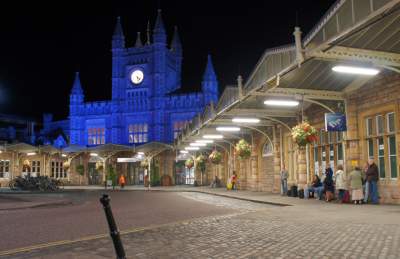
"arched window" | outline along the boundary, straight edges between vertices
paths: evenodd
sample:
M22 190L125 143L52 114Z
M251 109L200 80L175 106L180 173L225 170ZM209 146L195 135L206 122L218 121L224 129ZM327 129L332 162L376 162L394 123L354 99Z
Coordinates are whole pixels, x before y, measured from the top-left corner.
M273 147L271 142L269 141L267 141L264 145L262 153L262 156L265 157L272 156L273 154Z

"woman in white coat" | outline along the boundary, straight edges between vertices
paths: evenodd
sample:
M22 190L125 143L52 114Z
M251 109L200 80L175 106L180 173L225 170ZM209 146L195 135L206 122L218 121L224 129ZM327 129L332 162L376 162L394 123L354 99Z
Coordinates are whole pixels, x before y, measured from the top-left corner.
M342 165L338 165L337 168L335 185L336 185L336 189L338 190L338 197L339 201L343 201L344 196L346 191L348 188L348 183L346 175L344 171L343 172L343 167Z

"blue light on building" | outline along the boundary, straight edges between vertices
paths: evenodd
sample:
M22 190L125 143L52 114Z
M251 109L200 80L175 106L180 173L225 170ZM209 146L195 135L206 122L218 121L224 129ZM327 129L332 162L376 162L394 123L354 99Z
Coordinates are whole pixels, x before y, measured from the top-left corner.
M152 42L150 38L150 29L148 25L146 43L142 43L139 32L135 45L131 47L126 47L122 26L119 17L112 38L112 99L108 101L86 102L83 88L80 81L79 73L76 73L70 96L70 109L68 121L52 121L46 114L44 122L44 131L61 127L69 139L69 144L88 145L95 145L111 143L116 144L133 144L137 145L153 141L171 143L185 124L189 121L209 103L218 101L218 82L210 56L208 56L206 68L203 76L201 92L197 92L182 94L178 92L181 87L182 56L182 47L176 26L170 46L167 42L167 37L160 11L159 10L152 35Z

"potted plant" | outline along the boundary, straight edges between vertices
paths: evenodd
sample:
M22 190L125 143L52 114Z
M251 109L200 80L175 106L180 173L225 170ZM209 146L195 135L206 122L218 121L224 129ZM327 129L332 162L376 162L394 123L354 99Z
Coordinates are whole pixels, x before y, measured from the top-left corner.
M185 165L189 170L194 166L194 162L192 158L190 158L185 161Z
M307 122L303 122L299 124L292 128L291 134L294 141L301 147L313 142L317 140L317 135L318 133L316 129Z
M114 190L117 182L117 176L115 172L113 167L111 166L108 167L107 177L107 181L106 185L109 186L111 185L113 188Z
M248 159L251 155L251 147L248 142L243 139L241 139L235 146L235 152L241 160L242 159Z
M221 152L220 152L216 150L214 150L209 156L209 160L214 164L220 164L221 160L222 160L222 156Z

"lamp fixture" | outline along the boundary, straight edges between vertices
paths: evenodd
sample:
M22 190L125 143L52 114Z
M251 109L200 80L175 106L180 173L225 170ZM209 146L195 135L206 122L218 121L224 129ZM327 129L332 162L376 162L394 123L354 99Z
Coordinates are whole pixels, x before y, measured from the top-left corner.
M206 144L212 143L215 141L211 139L200 139L202 140L197 140L194 142L199 143L208 143Z
M90 153L90 156L97 157L99 155L96 153Z
M198 150L201 148L193 146L187 146L189 147L185 147L185 150L193 151L194 150Z
M186 150L180 150L180 153L183 154L188 154L188 151Z
M339 65L337 66L332 67L332 68L333 71L341 73L353 74L362 75L372 75L370 76L376 75L381 71L377 70L379 69L362 67L350 66Z
M260 121L260 119L256 118L248 118L240 117L236 117L232 119L232 122L239 123L259 123Z
M61 154L62 157L67 157L67 155L65 154Z
M264 101L264 104L270 106L286 106L291 107L298 106L299 104L299 102L294 100L275 100L269 99Z
M202 147L207 145L207 143L201 143L193 142L188 145L192 146L197 147Z
M28 156L36 155L36 152L28 152L27 155Z
M240 127L216 127L216 130L218 131L225 132L223 131L228 132L235 132L240 131Z
M137 152L138 155L144 155L146 153L142 152Z
M223 135L211 134L207 135L203 135L203 138L206 139L223 139Z

